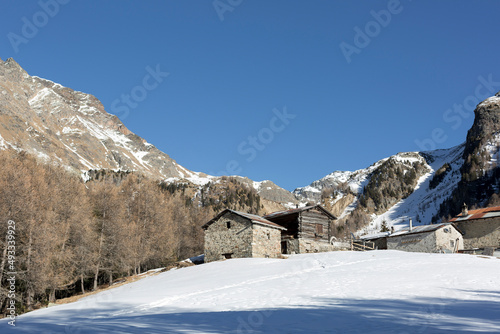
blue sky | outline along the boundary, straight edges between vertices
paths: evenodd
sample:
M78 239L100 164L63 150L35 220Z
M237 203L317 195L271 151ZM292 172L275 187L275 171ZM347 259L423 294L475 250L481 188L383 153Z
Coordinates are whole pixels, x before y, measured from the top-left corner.
M366 167L378 160L400 152L452 147L463 142L473 120L472 107L477 101L500 90L500 74L498 44L500 1L366 1L230 0L186 1L68 0L2 1L0 55L3 60L12 57L32 75L36 75L94 95L102 101L107 111L118 115L129 129L152 143L188 169L213 174L239 174L258 181L268 179L289 190L305 185L336 170L354 170Z

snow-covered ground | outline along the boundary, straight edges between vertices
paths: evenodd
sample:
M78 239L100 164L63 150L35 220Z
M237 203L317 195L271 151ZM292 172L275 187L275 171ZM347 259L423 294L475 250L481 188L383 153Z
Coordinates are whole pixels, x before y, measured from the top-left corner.
M337 252L316 254L296 255L284 260L270 259L235 259L170 271L82 299L78 302L35 311L17 318L16 327L9 326L6 320L0 321L0 333L343 333L500 333L500 259L467 255L406 253L395 251L374 251L370 252Z

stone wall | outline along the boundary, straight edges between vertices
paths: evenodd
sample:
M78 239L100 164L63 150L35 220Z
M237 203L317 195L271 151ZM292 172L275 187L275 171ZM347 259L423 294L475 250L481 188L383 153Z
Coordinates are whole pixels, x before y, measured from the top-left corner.
M280 257L281 253L281 230L276 229L254 224L253 227L253 234L252 253L253 257L263 257L276 258Z
M339 248L329 243L322 240L314 241L316 240L305 239L299 238L301 239L289 239L282 241L286 243L286 254L297 254L310 253L327 252L339 250Z
M453 252L456 246L456 243L458 243L458 250L462 250L464 247L464 243L463 238L461 233L457 231L454 227L448 226L440 229L436 231L436 246L437 250L447 250Z
M455 248L455 243L458 242L458 249L463 249L463 241L462 236L456 229L451 226L445 226L435 231L424 233L418 233L392 237L387 238L387 249L391 249L412 252L419 252L436 253L446 251L452 252Z
M408 234L407 235L397 236L388 238L387 243L387 249L392 250L399 250L411 252L434 252L436 243L436 238L435 233L431 232L426 233Z
M329 243L321 240L319 241L310 240L306 239L299 239L299 254L310 253L326 252L333 251L335 248Z
M464 248L468 249L490 247L500 247L500 218L490 218L488 219L483 219L464 221L457 221L456 224L459 229L464 233L463 237L464 241Z
M300 250L299 243L299 239L286 239L288 240L283 240L283 242L286 242L286 254L299 254Z
M205 262L209 262L221 260L225 258L224 254L232 254L231 257L235 258L252 257L252 248L253 236L252 223L248 220L232 213L227 213L219 218L216 222L212 223L205 231ZM230 228L227 227L227 223L230 223Z

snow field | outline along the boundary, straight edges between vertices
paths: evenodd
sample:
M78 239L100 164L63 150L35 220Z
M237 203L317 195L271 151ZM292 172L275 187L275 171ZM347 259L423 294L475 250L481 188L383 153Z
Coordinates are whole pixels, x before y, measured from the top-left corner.
M471 332L500 333L500 259L457 254L428 254L393 251L375 251L370 252L336 252L315 254L295 255L285 260L267 259L236 259L173 270L91 296L74 303L35 311L18 317L15 329L4 320L0 322L0 332L5 333L257 333L467 333Z

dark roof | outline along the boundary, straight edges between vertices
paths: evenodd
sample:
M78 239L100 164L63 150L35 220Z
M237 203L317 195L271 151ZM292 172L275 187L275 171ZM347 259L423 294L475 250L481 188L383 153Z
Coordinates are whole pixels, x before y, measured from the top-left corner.
M360 236L359 239L364 240L374 240L382 238L385 238L389 236L390 234L390 232L379 232L381 233L366 235Z
M234 210L226 209L221 212L215 217L211 220L202 226L203 229L207 229L208 227L222 216L226 214L227 213L232 213L247 219L256 224L265 226L282 230L286 230L286 228L282 226L272 222L257 215L236 211Z
M500 206L496 206L498 207L492 207L473 210L468 210L468 212L465 216L461 214L457 216L450 220L450 222L454 222L469 221L479 219L484 219L489 218L500 217Z
M407 230L409 229L404 229L396 232L388 236L389 238L399 236L414 234L421 233L426 233L435 231L443 227L448 226L453 226L456 230L456 228L453 224L449 223L440 223L442 224L437 224L425 225L413 227L411 231ZM462 232L457 229L457 231Z
M324 213L331 219L337 219L335 216L325 209L320 205L316 205L312 206L307 206L300 208L293 209L282 211L275 212L264 216L265 219L271 219L285 216L298 213L305 211L312 210L310 209L316 208L323 212Z

